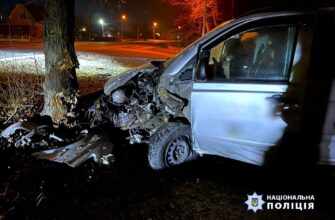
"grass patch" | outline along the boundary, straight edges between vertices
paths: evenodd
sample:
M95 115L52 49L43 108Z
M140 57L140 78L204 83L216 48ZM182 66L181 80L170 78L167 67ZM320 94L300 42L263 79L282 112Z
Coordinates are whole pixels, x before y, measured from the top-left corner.
M22 57L16 57L13 55L6 60L0 61L0 122L6 122L9 118L8 124L31 116L41 111L43 106L44 98L43 88L44 76L44 58L43 54L37 52L32 54L26 53L18 54ZM101 55L86 53L79 53L78 57L80 61L80 67L77 71L77 76L79 87L79 95L82 96L102 90L109 76L113 77L133 67L128 65L130 61L134 61L134 67L148 61L145 59L136 59L124 58L121 63L116 59Z
M41 108L43 101L43 95L42 84L44 77L40 75L32 74L6 73L0 73L0 121L4 119L5 123L12 121L14 122L33 115Z
M32 116L42 110L44 100L43 99L44 95L43 90L44 75L40 74L31 74L9 73L0 73L0 122L9 124ZM79 93L81 96L96 92L102 90L104 85L108 79L104 77L94 76L86 76L78 75L78 81L80 90Z
M126 63L121 63L110 57L102 55L91 53L85 53L79 52L77 54L80 65L77 70L77 76L89 76L104 75L117 74L125 71L129 69L129 65ZM0 61L0 72L7 73L15 73L38 74L44 74L45 68L45 61L44 56L42 52L37 52L33 53L22 54L18 53L6 58L9 60Z

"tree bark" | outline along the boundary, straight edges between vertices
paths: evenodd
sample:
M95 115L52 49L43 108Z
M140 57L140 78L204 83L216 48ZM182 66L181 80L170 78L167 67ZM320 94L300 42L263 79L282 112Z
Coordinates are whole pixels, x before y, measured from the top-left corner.
M75 0L46 0L44 5L45 11L45 37L44 42L45 64L45 69L46 73L44 85L45 96L44 101L44 108L41 114L51 116L53 122L58 124L62 123L67 124L70 113L76 105L78 86L76 75L76 69L79 65L74 47L74 29L75 7Z

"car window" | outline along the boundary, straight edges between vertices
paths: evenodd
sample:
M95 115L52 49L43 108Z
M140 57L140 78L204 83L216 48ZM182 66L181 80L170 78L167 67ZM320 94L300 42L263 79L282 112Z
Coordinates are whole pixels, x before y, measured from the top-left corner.
M288 69L291 60L295 35L295 27L291 26L275 26L255 29L235 35L220 43L213 47L210 51L209 59L208 63L209 67L208 80L216 81L225 80L278 80L280 81L289 79Z

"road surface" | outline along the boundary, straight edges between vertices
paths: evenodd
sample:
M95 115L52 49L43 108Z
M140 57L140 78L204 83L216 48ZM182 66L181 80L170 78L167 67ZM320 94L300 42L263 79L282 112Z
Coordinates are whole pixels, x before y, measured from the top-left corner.
M174 45L175 43L167 41L129 41L127 42L76 42L75 47L77 51L86 52L90 52L113 56L139 57L167 59L173 56L182 49ZM29 42L30 43L22 42L0 42L0 51L4 51L9 53L13 50L32 51L43 51L43 43Z
M139 66L148 62L153 59L166 59L171 57L180 51L180 48L171 45L171 42L153 41L150 42L142 41L136 42L80 42L75 44L78 58L80 63L80 67L77 71L78 75L116 75L129 69ZM44 73L44 60L43 47L42 43L10 42L0 42L0 72L5 73L13 72L24 73Z

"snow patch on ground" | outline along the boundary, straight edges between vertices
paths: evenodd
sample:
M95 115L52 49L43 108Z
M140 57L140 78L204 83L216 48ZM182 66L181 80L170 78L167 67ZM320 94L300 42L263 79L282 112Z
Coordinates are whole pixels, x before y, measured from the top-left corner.
M95 53L79 52L77 54L80 65L79 69L77 71L78 76L106 75L110 76L114 76L119 74L130 69L148 62L150 59L146 58L126 57L112 57ZM0 72L11 73L43 74L44 74L45 70L45 61L43 52L33 51L26 51L12 50L10 51L0 51Z

